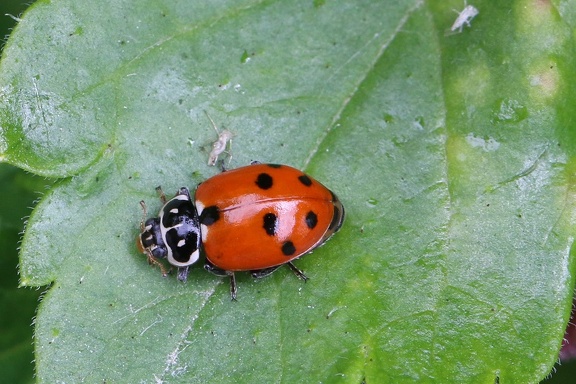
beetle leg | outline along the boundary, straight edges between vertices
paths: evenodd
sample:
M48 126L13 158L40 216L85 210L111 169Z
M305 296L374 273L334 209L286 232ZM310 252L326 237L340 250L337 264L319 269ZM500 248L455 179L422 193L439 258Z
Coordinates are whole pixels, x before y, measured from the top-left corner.
M142 201L141 199L140 204L143 211L143 215L142 219L140 223L140 228L141 232L144 232L145 230L145 223L144 225L147 215L147 207L143 199Z
M237 301L236 296L237 298L237 287L236 283L235 274L232 272L231 271L229 275L230 277L230 288L231 300L233 301Z
M217 276L224 277L229 276L231 272L222 269L215 266L210 262L206 260L204 265L204 269L212 273Z
M292 271L296 276L305 282L309 279L308 278L303 272L303 271L296 267L292 262L288 262L287 265Z
M251 274L253 278L262 278L270 275L271 274L281 266L273 266L275 267L263 268L265 269L254 270L250 271Z
M184 266L186 267L179 267L178 269L178 273L177 277L179 281L186 282L189 272L189 266Z
M161 186L159 186L155 188L158 194L160 199L163 204L166 204L167 200L165 194L162 189Z
M230 289L231 297L232 301L236 301L237 287L234 272L225 270L217 267L213 265L210 261L206 260L204 265L204 269L218 276L225 277L227 276L230 277Z

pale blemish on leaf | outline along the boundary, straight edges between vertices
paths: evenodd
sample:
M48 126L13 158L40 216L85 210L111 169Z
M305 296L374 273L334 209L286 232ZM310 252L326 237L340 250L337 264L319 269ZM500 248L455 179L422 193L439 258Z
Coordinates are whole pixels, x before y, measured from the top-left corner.
M557 66L554 62L546 65L541 66L529 75L530 85L532 86L531 93L531 97L536 101L540 101L543 99L548 99L553 97L557 94L559 87L559 81L560 75L558 72Z
M473 133L469 133L466 137L466 141L474 148L479 148L486 152L496 151L500 146L500 143L491 137L484 138L475 136Z

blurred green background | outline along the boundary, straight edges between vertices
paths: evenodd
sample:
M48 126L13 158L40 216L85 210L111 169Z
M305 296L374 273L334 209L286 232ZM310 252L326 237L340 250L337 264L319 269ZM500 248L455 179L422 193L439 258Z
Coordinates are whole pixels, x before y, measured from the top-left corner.
M30 215L34 203L48 187L50 181L30 174L7 164L0 164L0 247L1 251L0 256L0 383L34 383L33 342L33 320L40 296L47 287L37 290L26 288L18 288L18 249L24 226L26 217ZM2 39L1 48L3 49L9 33L17 22L7 14L17 17L26 9L29 2L18 0L0 0L0 35Z
M33 383L33 321L36 308L43 290L18 289L18 276L17 272L18 256L18 247L26 218L30 213L34 203L50 185L51 181L30 174L6 164L0 164L0 244L3 251L0 255L0 383ZM17 19L31 2L19 0L0 0L0 36L2 36L2 49ZM576 360L555 367L556 372L542 382L548 384L570 384L575 382L576 372Z

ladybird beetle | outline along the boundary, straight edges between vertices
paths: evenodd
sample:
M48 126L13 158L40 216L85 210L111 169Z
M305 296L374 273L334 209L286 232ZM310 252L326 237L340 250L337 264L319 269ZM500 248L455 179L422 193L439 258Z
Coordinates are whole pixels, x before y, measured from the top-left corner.
M164 203L157 217L142 221L137 243L140 250L147 255L149 262L159 266L164 276L167 272L158 259L166 259L172 265L178 267L178 279L183 281L187 278L189 266L198 260L201 246L206 257L204 268L219 276L229 276L231 296L235 301L237 289L234 272L249 270L254 278L267 276L286 263L300 279L307 280L305 274L293 265L292 261L312 251L326 242L342 225L344 218L344 208L334 193L313 178L294 168L284 165L255 163L247 166L223 172L200 183L196 189L193 203L188 188L181 188L175 196L167 202L162 192L161 199ZM146 206L142 200L143 211L146 218Z

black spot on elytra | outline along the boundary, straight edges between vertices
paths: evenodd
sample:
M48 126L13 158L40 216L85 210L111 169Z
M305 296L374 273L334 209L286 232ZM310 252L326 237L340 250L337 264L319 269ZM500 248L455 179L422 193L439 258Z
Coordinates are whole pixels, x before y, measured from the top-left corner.
M282 252L285 256L289 256L293 255L296 251L296 249L294 245L291 241L286 241L282 246L281 248Z
M273 213L268 213L264 215L263 219L263 227L268 235L273 236L275 235L277 230L278 224L278 220L277 216Z
M273 179L272 178L269 174L265 173L262 173L258 175L256 182L257 186L262 189L266 190L272 187L273 183Z
M312 182L312 180L306 175L302 175L298 177L299 181L304 185L308 187L311 186Z
M314 229L317 224L318 220L317 216L313 211L309 211L306 216L305 220L306 224L310 229Z
M200 223L209 226L213 224L220 219L219 207L215 206L209 206L204 209L201 214L199 219Z

